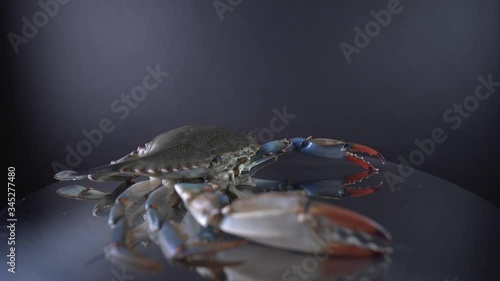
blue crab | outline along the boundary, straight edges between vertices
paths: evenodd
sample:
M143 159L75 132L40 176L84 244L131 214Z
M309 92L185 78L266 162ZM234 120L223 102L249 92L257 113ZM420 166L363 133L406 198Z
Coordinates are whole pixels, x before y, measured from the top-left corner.
M57 193L66 197L85 200L99 200L94 210L94 215L109 211L109 224L112 229L111 241L105 249L106 257L113 262L151 270L159 269L158 263L145 257L134 250L134 245L141 240L149 240L157 243L168 260L198 263L204 256L241 245L244 239L275 248L308 253L312 253L321 249L339 256L362 257L390 253L390 234L381 226L372 220L352 211L314 200L315 196L341 197L366 195L377 190L381 184L364 188L351 188L350 184L365 177L378 170L356 153L364 153L384 161L380 153L366 146L337 140L311 137L275 140L261 145L249 134L236 134L217 127L191 125L168 131L123 157L106 165L84 171L61 171L54 176L59 180L81 180L104 181L117 180L123 182L112 194L79 185L73 185L59 189ZM293 152L353 162L365 169L363 173L335 181L339 188L337 195L325 191L325 183L332 184L330 180L295 185L292 192L252 192L280 190L284 185L273 181L252 179L252 175L258 170L277 160L278 155ZM190 243L175 218L181 209L187 210L201 226L242 238L243 240ZM134 229L134 223L144 215L145 221ZM142 176L146 179L135 183L131 180ZM147 195L144 205L138 202Z

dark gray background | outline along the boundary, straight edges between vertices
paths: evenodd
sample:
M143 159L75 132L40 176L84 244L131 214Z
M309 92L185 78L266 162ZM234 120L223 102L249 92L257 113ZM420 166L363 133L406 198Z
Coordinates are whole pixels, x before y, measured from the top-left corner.
M116 127L76 168L85 168L106 163L129 152L161 132L186 124L198 123L222 126L237 132L269 127L274 108L281 110L284 106L296 116L282 131L274 134L276 138L311 135L349 140L374 147L391 161L398 162L398 155L408 156L416 147L414 140L428 138L434 128L443 128L449 138L418 168L464 187L499 205L497 168L500 112L500 87L454 131L442 118L445 111L474 93L478 76L493 74L493 80L500 81L500 2L495 0L461 1L402 0L402 12L392 16L390 23L348 64L339 47L342 41L353 45L354 27L362 27L373 19L369 12L387 8L388 0L366 1L243 1L230 12L226 12L222 22L210 1L73 1L59 7L59 12L15 53L7 36L10 31L22 36L22 16L32 20L33 14L41 9L36 1L7 1L2 9L2 47L5 85L2 89L7 117L7 165L16 167L18 197L54 182L51 162L65 163L66 145L75 148L84 137L81 131L97 128L101 118L110 118ZM148 65L157 66L171 75L154 90L123 120L110 107L113 101L142 83Z

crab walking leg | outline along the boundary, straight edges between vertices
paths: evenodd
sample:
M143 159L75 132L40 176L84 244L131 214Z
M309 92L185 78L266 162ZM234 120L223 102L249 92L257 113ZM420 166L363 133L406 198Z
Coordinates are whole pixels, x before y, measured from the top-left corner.
M113 190L112 193L98 201L94 207L92 212L94 216L109 216L109 212L117 197L121 194L127 189L135 183L130 181L125 181Z
M156 241L160 246L164 254L168 259L183 260L195 256L211 254L215 252L242 245L242 241L228 242L216 242L204 243L207 241L201 241L201 243L189 244L185 243L186 235L181 230L179 226L168 219L171 206L168 199L172 196L172 192L174 192L173 183L171 185L163 186L153 192L146 202L146 206L148 222L148 229L152 240ZM184 188L190 188L194 190L198 190L206 188L207 184L203 183L196 183L192 184L184 183L179 183L175 185L180 185ZM206 260L210 264L215 262Z
M176 251L179 248L183 245L184 237L182 231L178 227L176 223L171 220L177 215L172 207L179 203L179 198L174 189L174 183L169 181L167 185L162 186L153 192L148 198L145 204L149 235L152 240L159 244L166 258L170 259L178 257Z
M132 250L134 233L130 229L128 222L125 218L121 218L115 223L112 233L109 245L105 247L104 252L107 259L117 266L128 266L134 268L143 270L156 271L160 271L160 265L156 262L142 256Z
M136 244L140 243L149 244L150 240L148 229L148 221L144 221L141 223L132 230L132 239Z
M115 218L116 222L113 229L112 240L110 244L105 250L107 258L115 264L129 266L143 270L147 270L156 271L160 269L160 264L139 254L133 250L132 237L138 238L130 230L131 219L127 220L123 214L121 217ZM149 238L154 241L157 237L150 237L159 230L154 226L158 224L159 218L163 219L167 214L171 206L167 205L169 186L163 185L151 193L146 202L145 206L147 219L146 224L142 228L147 231ZM155 188L158 181L147 183L142 182L144 186L132 186L131 189L135 188L138 190L132 190L132 197L138 200L137 196L141 197L143 193L150 189L153 185ZM156 203L151 203L152 199L158 200ZM162 208L158 208L157 204L162 206ZM118 198L116 204L120 204ZM135 228L137 230L141 228Z
M64 187L57 190L56 193L61 196L73 199L90 201L99 200L94 207L92 212L94 216L100 216L109 215L109 210L115 201L118 196L135 183L128 181L124 182L114 189L112 193L101 191L90 187L86 187L79 185L73 185Z
M74 185L61 188L56 191L56 193L64 197L80 200L99 200L94 207L92 212L94 216L99 216L106 215L118 196L134 183L130 182L125 182L120 185L111 193L100 191L89 187L85 187L80 185Z
M242 241L228 242L220 243L216 242L210 243L186 244L187 236L176 223L171 220L176 214L172 206L178 203L179 199L173 187L174 183L169 182L151 193L145 204L147 221L147 231L150 239L160 245L163 253L167 259L181 260L185 260L193 256L201 256L242 245ZM135 236L130 230L126 219L123 217L118 220L113 230L112 240L109 246L105 250L107 258L111 261L119 265L124 265L143 270L156 271L160 269L160 264L148 258L141 255L132 249L131 236ZM206 264L217 264L217 262L211 261L197 260L196 262L201 265ZM224 262L220 264L225 264L228 262Z
M377 171L378 170L356 153L362 153L376 157L385 164L385 160L380 153L373 149L363 145L331 139L307 137L309 138L297 138L277 140L263 144L259 150L252 158L252 162L261 162L274 155L278 155L294 151L303 154L307 154L326 158L346 160L369 170Z
M133 250L127 249L118 249L115 247L108 246L102 254L95 258L102 257L102 258L106 257L114 263L118 265L126 265L142 270L149 269L158 270L161 268L155 263L147 263L148 259L135 253ZM131 241L133 241L132 248L140 244L147 246L152 242L148 231L148 221L144 221L131 230ZM119 258L122 256L116 253L129 254L133 254L132 257L140 258L138 260L132 259L128 259L129 255L123 255L128 258L124 260ZM140 267L144 264L147 267ZM86 264L87 266L90 262Z
M132 251L133 240L133 234L131 230L130 223L125 214L126 207L131 205L139 200L140 198L154 189L161 183L160 179L152 178L149 180L136 183L122 193L117 197L111 210L108 222L112 229L111 241L107 247L105 247L105 255L110 261L118 265L125 265L137 268L155 271L157 271L161 268L159 264Z
M93 171L81 172L69 170L62 171L58 173L54 176L55 179L63 181L78 180L82 180L87 178L93 181L101 182L108 181L128 181L138 176L139 175L123 175L118 171L114 171L113 168L118 164L111 164L107 165L102 168L97 168Z
M161 182L161 180L157 178L150 178L150 180L142 181L134 184L127 189L116 198L115 203L111 209L108 223L112 228L119 220L125 216L125 211L127 207L135 203L142 197L156 188Z

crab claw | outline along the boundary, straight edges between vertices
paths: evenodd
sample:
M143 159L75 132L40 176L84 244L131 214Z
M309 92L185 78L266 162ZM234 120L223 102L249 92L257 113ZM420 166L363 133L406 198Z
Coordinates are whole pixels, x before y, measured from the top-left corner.
M384 228L372 220L357 213L343 208L312 200L302 191L295 192L283 192L265 193L250 197L240 199L223 209L223 218L220 223L219 227L222 231L265 245L281 249L311 253L325 252L332 256L353 257L366 257L387 254L392 251L390 244L391 236Z
M357 153L361 153L378 158L382 163L386 163L384 157L377 151L369 147L362 145L333 139L319 138L295 138L291 139L295 151L304 154L309 154L321 157L339 159L344 159L357 165L369 170L378 171L378 169L372 166L369 162L365 161L362 157L357 155Z
M347 160L365 168L368 169L377 171L378 169L373 167L370 163L366 161L361 157L360 157L355 153L363 153L373 157L377 157L384 165L385 163L385 159L380 153L373 149L369 147L362 145L354 143L345 143L344 147L346 150L344 154Z

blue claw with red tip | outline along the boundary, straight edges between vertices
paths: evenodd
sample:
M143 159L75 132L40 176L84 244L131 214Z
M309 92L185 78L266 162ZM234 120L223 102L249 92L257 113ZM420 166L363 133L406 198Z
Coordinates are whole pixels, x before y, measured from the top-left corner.
M289 140L285 139L272 141L264 144L261 147L254 157L255 162L263 161L273 156L294 151L303 154L307 154L326 158L346 160L371 171L379 171L375 167L358 155L359 153L378 158L384 165L385 159L381 154L372 148L359 144L332 139L320 138L311 138L313 137L303 138L297 137Z

